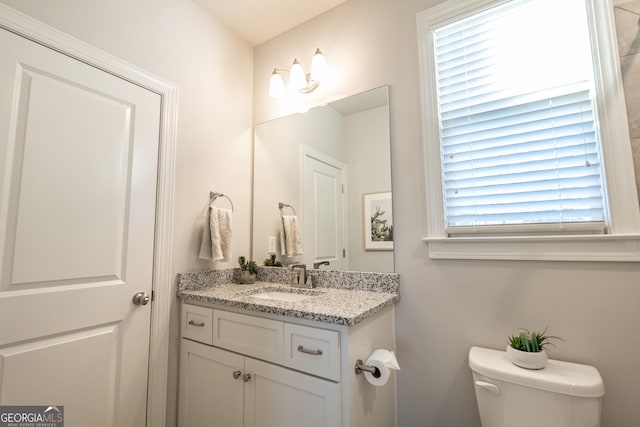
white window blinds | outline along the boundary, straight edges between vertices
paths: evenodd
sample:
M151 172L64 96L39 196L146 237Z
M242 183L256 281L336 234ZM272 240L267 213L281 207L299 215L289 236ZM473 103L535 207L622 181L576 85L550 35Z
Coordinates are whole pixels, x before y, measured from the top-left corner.
M528 0L508 2L436 29L433 34L439 112L442 171L446 225L448 234L505 231L516 227L520 231L605 231L606 208L597 119L594 107L593 70L584 2L579 0Z

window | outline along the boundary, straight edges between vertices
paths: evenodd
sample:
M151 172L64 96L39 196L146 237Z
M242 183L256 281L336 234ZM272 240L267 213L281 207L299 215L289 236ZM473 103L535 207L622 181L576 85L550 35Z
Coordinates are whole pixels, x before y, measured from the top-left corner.
M637 236L640 226L623 95L615 46L610 40L613 29L610 3L600 0L545 0L475 1L448 1L418 15L422 62L425 157L428 187L430 256L447 258L552 259L640 259Z

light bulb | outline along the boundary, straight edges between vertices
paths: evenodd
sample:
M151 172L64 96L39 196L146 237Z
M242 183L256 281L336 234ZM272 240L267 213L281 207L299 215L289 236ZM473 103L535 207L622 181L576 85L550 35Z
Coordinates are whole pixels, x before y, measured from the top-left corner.
M324 81L327 77L328 72L327 67L327 63L325 58L319 48L317 48L313 57L312 62L311 78L317 82Z
M290 70L290 80L289 84L291 89L298 90L302 89L306 87L306 75L302 67L299 62L295 59L292 66Z
M275 98L279 98L285 95L285 91L284 82L282 76L278 73L276 69L274 69L270 80L269 87L269 96Z

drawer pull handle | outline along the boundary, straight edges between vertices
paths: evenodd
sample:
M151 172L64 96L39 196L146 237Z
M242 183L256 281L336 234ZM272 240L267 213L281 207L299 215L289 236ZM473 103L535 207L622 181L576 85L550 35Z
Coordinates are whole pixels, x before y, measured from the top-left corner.
M246 382L250 381L251 377L252 377L250 373L248 373L243 375L243 380L246 384Z
M323 353L324 352L320 349L313 350L307 349L305 349L302 345L298 345L297 349L298 351L306 354L315 355L322 355Z
M193 320L189 320L188 324L192 326L199 327L204 327L205 325L205 323L203 322L197 322Z
M232 373L234 379L238 379L242 374L243 373L239 370L237 370Z

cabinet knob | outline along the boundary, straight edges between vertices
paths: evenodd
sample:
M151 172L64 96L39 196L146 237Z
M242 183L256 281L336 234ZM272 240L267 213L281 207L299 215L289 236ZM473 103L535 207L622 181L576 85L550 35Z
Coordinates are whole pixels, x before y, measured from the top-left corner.
M237 370L232 373L234 379L238 379L242 374L240 370Z
M250 380L252 376L250 373L247 373L243 375L243 380L245 383L249 381L250 381Z

